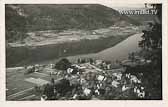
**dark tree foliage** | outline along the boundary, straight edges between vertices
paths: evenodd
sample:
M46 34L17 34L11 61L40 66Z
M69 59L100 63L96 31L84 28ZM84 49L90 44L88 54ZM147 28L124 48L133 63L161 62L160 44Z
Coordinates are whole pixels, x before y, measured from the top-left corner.
M62 59L57 63L56 62L55 68L59 70L66 70L71 67L71 64L68 59L64 58Z
M48 100L52 100L53 99L54 91L54 86L49 84L47 84L44 89L43 94L46 95Z
M149 23L149 27L151 27L147 30L143 30L142 41L139 42L139 46L143 48L143 51L145 51L145 55L144 53L145 59L150 60L151 60L153 64L157 66L159 68L161 68L162 58L162 27L161 20L162 22L161 17L162 19L161 14L162 16L161 8L162 10L161 4L152 4L153 8L157 10L157 14L158 18L156 23L155 24Z
M51 78L51 84L55 84L55 82L54 78Z
M144 58L147 60L151 60L151 62L147 67L146 65L142 66L141 67L141 71L145 71L144 72L143 82L146 87L147 94L146 98L149 99L161 99L162 97L162 23L161 17L162 19L162 5L160 4L152 4L153 8L157 10L157 19L153 25L153 23L149 23L149 29L145 30L143 30L142 41L139 42L139 45L142 49ZM150 70L148 69L149 67L150 69ZM134 70L136 70L135 68Z
M69 80L65 79L63 79L58 82L60 83L55 84L55 87L58 92L59 93L63 95L65 95L65 93L69 91L71 87L70 88L70 84Z
M140 54L146 61L150 61L150 63L146 63L143 65L132 66L128 66L125 73L132 73L130 74L135 75L139 78L141 78L142 85L145 87L145 98L143 99L153 99L158 100L162 99L162 19L161 21L162 15L162 5L160 4L152 4L153 8L157 10L157 18L155 21L155 23L148 23L148 28L142 31L143 32L142 39L139 43L139 47L143 48L142 49L140 53ZM132 59L134 55L130 54L130 59ZM142 74L144 75L141 75Z
M6 6L5 9L5 18L6 22L5 20L6 34L6 40L9 40L7 41L12 42L18 40L23 40L21 39L25 38L26 34L25 35L26 31L26 22L27 24L26 19L24 16L19 15L17 11L10 7Z
M47 100L55 100L64 96L69 92L73 90L72 89L75 87L70 86L70 84L69 80L65 79L61 79L63 80L60 80L55 83L54 84L51 80L52 84L46 84L44 87L44 89L43 94L47 96Z

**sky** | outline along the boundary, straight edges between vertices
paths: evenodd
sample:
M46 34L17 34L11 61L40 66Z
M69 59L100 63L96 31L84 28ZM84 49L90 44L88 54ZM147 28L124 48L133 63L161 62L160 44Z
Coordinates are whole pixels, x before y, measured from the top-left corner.
M130 9L141 8L145 8L145 4L102 4L104 5L111 8L119 10L117 9Z

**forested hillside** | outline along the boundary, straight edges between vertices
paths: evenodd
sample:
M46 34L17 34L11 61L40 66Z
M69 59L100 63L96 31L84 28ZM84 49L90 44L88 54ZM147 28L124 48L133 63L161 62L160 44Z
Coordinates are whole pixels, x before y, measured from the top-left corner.
M80 4L76 5L72 4L71 5L67 4L51 5L31 4L27 5L29 4L23 5L25 4L14 5L8 4L10 5L6 5L6 10L5 14L6 20L6 38L8 42L13 41L20 39L22 39L27 35L24 33L31 31L56 30L77 29L84 29L88 30L92 29L105 28L114 25L125 26L131 24L135 25L139 25L139 22L135 21L135 20L130 18L127 16L119 14L119 12L111 8L106 7L102 5L94 4Z

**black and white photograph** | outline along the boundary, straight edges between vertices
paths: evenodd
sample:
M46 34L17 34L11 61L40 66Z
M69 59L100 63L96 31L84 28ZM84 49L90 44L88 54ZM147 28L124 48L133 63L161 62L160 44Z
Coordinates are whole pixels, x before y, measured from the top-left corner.
M163 17L162 12L163 3L147 3L127 4L123 2L122 4L104 4L94 3L82 4L78 3L70 4L48 4L50 3L42 4L16 4L5 4L5 55L6 62L5 89L6 101L47 101L64 100L68 101L81 100L129 100L163 100L163 72L162 65L163 61L162 52L162 37L164 36L162 30Z

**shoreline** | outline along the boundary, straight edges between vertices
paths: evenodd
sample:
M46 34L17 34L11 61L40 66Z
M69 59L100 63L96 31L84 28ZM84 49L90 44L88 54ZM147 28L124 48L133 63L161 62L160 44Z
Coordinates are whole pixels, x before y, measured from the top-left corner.
M36 47L32 49L29 49L29 47L27 47L22 50L22 48L19 49L21 50L17 50L21 52L21 54L13 52L10 54L13 54L13 57L9 56L9 54L8 55L6 58L7 58L7 67L14 67L22 65L27 65L39 63L43 63L50 62L52 60L59 59L63 57L68 57L72 56L88 54L97 53L101 51L114 46L135 34L130 34L132 35L123 36L125 37L120 37L120 39L115 40L107 38L99 39L95 41L93 40L88 40L76 43L76 44L73 43L67 44L65 45L64 43L62 47L61 47L57 45L53 45L53 49L51 45L47 48L47 46L41 47L40 48ZM72 48L72 50L70 52L67 50L67 53L63 53L64 49L70 49L68 48ZM62 53L54 51L57 47L57 50L61 51ZM20 59L16 61L15 61L18 56ZM39 49L43 48L44 50L44 52ZM94 46L92 47L88 44L92 44ZM10 61L12 58L13 62L11 63ZM110 43L108 46L106 42ZM14 50L16 51L14 47L12 50ZM38 50L40 50L40 53L38 53ZM115 42L110 42L110 41L114 41ZM9 49L8 52L6 53L10 53L9 52ZM29 51L31 52L33 53L29 53ZM96 47L97 48L92 48L94 47ZM47 49L48 51L48 53L47 54ZM73 49L74 47L76 49ZM29 56L30 58L30 59L28 58ZM106 43L101 43L104 42ZM79 51L76 50L78 49ZM71 44L71 46L69 45ZM51 58L50 56L51 54ZM86 43L87 42L89 43ZM88 49L85 49L86 48ZM24 56L21 56L22 55ZM21 57L23 58L20 58Z

